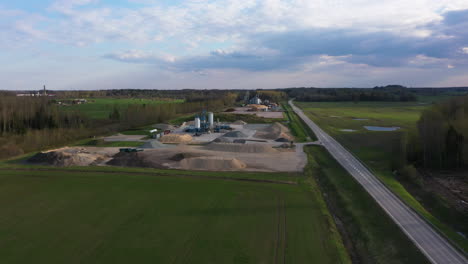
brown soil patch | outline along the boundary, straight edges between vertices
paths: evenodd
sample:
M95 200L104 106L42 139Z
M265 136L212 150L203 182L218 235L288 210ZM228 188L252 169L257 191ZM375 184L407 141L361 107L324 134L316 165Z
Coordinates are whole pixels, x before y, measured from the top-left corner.
M106 163L109 165L124 167L138 167L157 168L164 169L169 167L162 164L161 160L157 159L153 159L147 155L143 152L131 153L120 152L115 155L113 159Z
M247 167L245 163L237 159L233 158L232 159L220 157L198 157L194 158L183 159L180 163L181 167L185 169L196 170L207 170L211 171L216 170L216 171L235 170L243 169Z
M39 153L28 159L28 162L33 163L50 165L62 167L69 166L84 166L93 165L98 163L106 159L107 157L103 155L86 153L79 153L81 152L72 153L61 151L49 151L51 152Z
M203 155L199 153L194 153L187 152L183 153L178 153L171 157L170 160L175 161L180 161L185 159L199 157L203 156Z
M209 150L218 151L231 152L252 153L274 153L278 151L274 149L271 146L262 144L254 144L256 143L250 144L228 143L209 143L205 148Z

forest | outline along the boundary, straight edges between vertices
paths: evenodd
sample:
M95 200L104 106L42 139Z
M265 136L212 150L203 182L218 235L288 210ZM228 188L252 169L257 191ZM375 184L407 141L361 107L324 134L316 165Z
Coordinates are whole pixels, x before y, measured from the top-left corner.
M64 111L48 97L19 97L3 94L0 98L0 158L5 158L47 148L64 145L80 139L103 135L153 123L165 122L180 115L193 113L206 109L212 111L233 105L237 97L236 93L224 92L218 94L217 98L211 97L193 102L175 103L169 103L162 105L134 104L129 105L123 110L115 106L108 118L96 120L89 118L79 111Z
M440 103L434 105L423 112L417 124L416 131L410 134L407 140L407 156L409 162L425 168L434 169L455 169L468 167L468 96L461 96L452 98L447 101Z
M371 89L367 88L329 88L325 89L321 88L289 88L284 90L290 98L296 98L297 101L313 102L330 101L352 101L356 102L363 101L416 101L417 97L414 92L403 86L397 85L390 85L383 87L375 87Z

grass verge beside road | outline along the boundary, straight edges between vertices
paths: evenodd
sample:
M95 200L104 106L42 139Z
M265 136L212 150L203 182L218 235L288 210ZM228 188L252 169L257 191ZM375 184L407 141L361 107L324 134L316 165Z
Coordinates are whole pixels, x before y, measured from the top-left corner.
M357 263L427 263L429 262L409 239L378 205L372 198L331 156L327 151L320 146L310 146L305 148L310 160L312 160L308 167L316 178L323 192L330 210L334 213L335 220L344 232L343 236L348 249L351 249L353 260Z
M282 106L285 111L285 114L289 122L288 124L291 131L297 142L299 142L316 141L317 139L315 135L307 125L305 125L303 121L297 115L287 103L283 103Z
M420 214L429 222L466 252L468 252L468 240L459 234L452 228L439 220L446 218L443 210L433 210L429 212L397 179L393 174L391 168L391 162L395 154L392 149L400 144L401 131L390 132L368 131L362 127L366 125L375 126L396 126L401 127L403 131L414 128L422 110L430 105L416 102L362 102L358 103L348 102L295 102L310 118L366 164L382 182L408 205ZM357 131L351 132L343 131L340 129L352 129Z

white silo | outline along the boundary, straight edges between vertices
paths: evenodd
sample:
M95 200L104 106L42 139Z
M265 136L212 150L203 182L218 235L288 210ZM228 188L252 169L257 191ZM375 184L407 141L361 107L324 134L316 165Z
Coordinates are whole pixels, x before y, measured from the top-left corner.
M201 126L200 119L199 117L196 117L194 123L195 121L195 127L196 129L200 129Z
M212 127L210 128L214 127L214 116L213 112L209 112L208 115L209 127Z

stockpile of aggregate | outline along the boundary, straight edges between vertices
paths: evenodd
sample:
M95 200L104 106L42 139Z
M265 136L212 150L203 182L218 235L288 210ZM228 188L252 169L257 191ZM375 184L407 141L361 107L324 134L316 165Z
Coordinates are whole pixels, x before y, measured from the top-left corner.
M188 134L169 134L162 136L159 140L160 142L165 143L171 143L175 144L182 143L187 143L192 141L192 136Z
M254 144L256 143L250 144L228 143L211 143L207 145L206 144L205 149L215 151L235 152L244 153L273 153L278 151L274 149L271 146L262 144Z
M292 140L292 136L289 133L289 129L283 125L277 122L267 127L261 129L257 131L254 137L265 139L275 140L279 138L284 138L288 140Z
M240 131L232 131L230 132L229 132L223 135L223 137L227 137L242 138L248 137L249 136Z
M192 170L207 170L214 171L233 170L237 170L241 169L246 168L246 164L239 160L234 158L212 157L197 157L193 158L188 158L181 160L180 164L183 169Z
M179 153L178 153L171 157L170 160L175 161L181 161L185 159L194 158L199 157L206 156L199 153L183 152Z
M159 168L164 169L169 167L161 164L160 160L150 158L143 153L145 152L132 152L134 153L118 152L113 158L113 159L106 163L109 165L124 167L138 167L155 168Z
M52 151L48 152L43 152L39 153L28 159L28 162L38 164L50 165L62 167L73 166L89 166L104 160L106 157L102 155L96 154L84 153L74 152L76 153L61 151Z
M232 143L232 139L225 137L219 137L214 140L213 141L213 142L222 143Z

